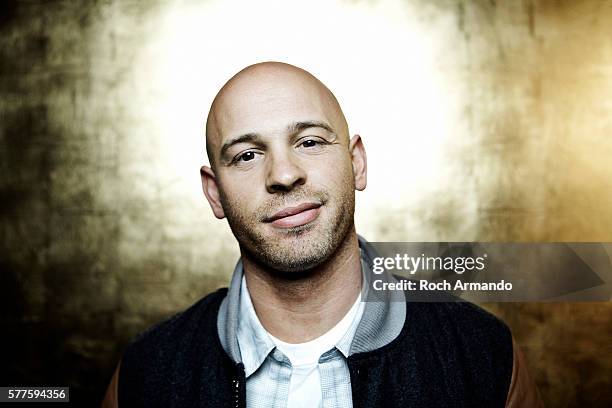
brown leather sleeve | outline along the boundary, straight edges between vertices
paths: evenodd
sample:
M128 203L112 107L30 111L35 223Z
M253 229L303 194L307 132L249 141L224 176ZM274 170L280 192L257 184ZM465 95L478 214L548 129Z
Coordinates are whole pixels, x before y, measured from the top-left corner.
M508 393L506 403L506 408L521 408L525 407L530 408L539 408L544 407L537 386L530 377L527 368L524 356L518 345L513 338L513 366L511 382Z
M108 387L102 404L102 408L118 408L118 390L119 374L120 366L121 362L119 362Z

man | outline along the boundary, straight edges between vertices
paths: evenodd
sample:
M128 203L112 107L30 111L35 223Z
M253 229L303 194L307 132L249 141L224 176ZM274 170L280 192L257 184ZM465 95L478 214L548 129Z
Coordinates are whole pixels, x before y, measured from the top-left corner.
M521 361L521 355L504 323L471 304L456 302L438 303L392 302L389 297L377 302L361 302L372 249L357 235L354 224L355 191L366 188L366 154L360 135L349 137L347 122L335 97L322 83L306 71L287 64L269 62L246 67L227 82L215 98L207 120L206 143L211 166L201 168L203 190L216 218L226 218L242 252L229 286L202 299L191 308L143 333L127 348L113 378L104 403L110 406L141 406L324 407L539 406L539 399Z

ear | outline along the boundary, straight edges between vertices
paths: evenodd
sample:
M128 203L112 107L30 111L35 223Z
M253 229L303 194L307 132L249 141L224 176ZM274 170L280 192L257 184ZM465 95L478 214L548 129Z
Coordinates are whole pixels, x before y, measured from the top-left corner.
M366 188L367 182L367 160L365 148L359 135L354 135L350 141L349 146L349 151L351 155L355 186L356 190L362 191Z
M216 177L211 167L202 166L200 170L203 191L205 196L208 201L215 216L219 219L225 218L225 214L220 201L219 190Z

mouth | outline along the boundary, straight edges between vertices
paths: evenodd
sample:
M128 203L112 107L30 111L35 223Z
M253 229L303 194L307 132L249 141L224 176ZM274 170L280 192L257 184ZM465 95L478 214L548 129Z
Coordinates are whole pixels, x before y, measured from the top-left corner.
M265 222L269 223L278 228L292 228L301 226L309 223L315 220L320 215L320 208L322 204L318 203L305 203L297 206L284 208L266 219Z

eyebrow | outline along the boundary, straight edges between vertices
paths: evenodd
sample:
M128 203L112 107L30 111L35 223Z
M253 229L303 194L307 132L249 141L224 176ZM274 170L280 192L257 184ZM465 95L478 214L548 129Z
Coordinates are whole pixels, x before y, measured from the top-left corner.
M335 134L334 130L326 122L320 121L299 121L301 122L296 122L288 126L289 132L293 134L298 133L306 129L316 127L322 128L330 133Z
M244 143L248 143L261 144L261 139L259 134L255 133L248 133L236 137L225 142L222 146L220 154L222 158L229 149L233 146L237 144Z
M244 143L262 144L261 137L259 133L247 133L226 141L221 148L220 156L224 157L227 151L233 146L237 144ZM315 127L321 128L334 135L335 133L330 125L322 121L299 121L291 124L286 128L290 134L296 134L301 132L304 130Z

